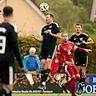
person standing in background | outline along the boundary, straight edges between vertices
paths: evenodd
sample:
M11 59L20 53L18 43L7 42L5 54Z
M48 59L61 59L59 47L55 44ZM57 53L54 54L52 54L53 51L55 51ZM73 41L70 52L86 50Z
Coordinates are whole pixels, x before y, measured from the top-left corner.
M79 82L79 87L78 92L80 95L83 91L83 89L86 77L86 69L88 61L88 53L84 52L80 52L77 50L76 49L74 56L75 63L79 71L81 78ZM82 25L78 23L75 25L75 27L76 33L72 34L70 38L69 37L69 41L73 42L79 47L83 48L87 48L87 45L91 44L95 43L94 42L91 37L87 36L89 35L83 32L82 31Z
M10 6L5 6L3 9L3 16L4 20L0 25L0 82L2 86L2 88L0 90L0 96L12 96L13 84L13 74L14 74L13 70L14 60L14 56L16 57L20 67L20 70L23 70L23 66L21 56L19 52L18 41L17 34L17 30L15 25L11 23L13 22L11 22L12 20L14 15L13 12L14 11L12 7Z

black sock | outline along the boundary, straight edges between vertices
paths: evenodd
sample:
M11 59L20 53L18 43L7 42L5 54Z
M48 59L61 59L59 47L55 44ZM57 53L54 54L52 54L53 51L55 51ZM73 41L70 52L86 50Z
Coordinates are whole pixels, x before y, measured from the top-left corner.
M44 80L45 70L41 69L41 85Z
M47 78L49 75L50 69L46 69L45 71L44 78L44 82L46 82Z
M83 87L85 83L86 75L81 75L81 78L79 82L81 87Z

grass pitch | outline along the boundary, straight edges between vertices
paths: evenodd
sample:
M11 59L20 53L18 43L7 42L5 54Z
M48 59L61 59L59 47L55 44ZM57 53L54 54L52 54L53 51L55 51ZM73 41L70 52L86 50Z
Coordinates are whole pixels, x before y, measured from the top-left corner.
M71 94L13 94L13 96L71 96ZM77 95L80 96L96 96L96 94L83 94L81 95Z

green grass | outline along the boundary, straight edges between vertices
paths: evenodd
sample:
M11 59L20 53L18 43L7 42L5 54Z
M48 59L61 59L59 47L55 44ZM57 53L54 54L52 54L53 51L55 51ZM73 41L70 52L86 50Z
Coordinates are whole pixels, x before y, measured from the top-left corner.
M13 94L13 96L72 96L69 94ZM81 94L83 95L78 95L81 96L96 96L96 94Z

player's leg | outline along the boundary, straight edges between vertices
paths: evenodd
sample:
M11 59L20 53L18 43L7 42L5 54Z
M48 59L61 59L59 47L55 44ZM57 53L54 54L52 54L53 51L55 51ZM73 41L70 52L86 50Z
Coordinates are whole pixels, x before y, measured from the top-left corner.
M80 76L77 68L74 64L73 66L71 66L74 72L74 75L72 75L73 73L69 71L70 72L72 76L70 77L74 76L75 74L76 80L77 81L81 80L80 79ZM68 93L68 92L65 86L62 86L66 93ZM62 78L61 82L61 83L62 85L63 83L62 82L67 82L66 81L66 80ZM68 81L67 83L65 83L65 84L69 85L70 83L71 82L73 81ZM74 82L73 85L71 86L74 86ZM72 79L73 78L71 78L71 79ZM73 89L74 89L74 88L73 87ZM64 80L65 80L65 81L64 81Z
M68 86L69 85L71 89L72 96L76 96L75 91L76 79L73 67L72 66L68 66L65 70L66 74L70 77L70 80L63 85Z
M76 93L81 94L83 93L83 89L85 84L86 74L86 68L84 67L79 68L81 69L80 76L81 77L79 81L78 90L78 92Z
M72 96L76 96L75 91L76 78L72 67L73 66L65 65L65 73L66 73L69 78L70 76L70 80L68 80L68 81L64 83L62 87L65 88L66 86L70 86L71 90Z
M47 57L44 68L44 72L43 79L44 77L42 84L42 85L46 86L47 78L49 75L51 65L52 61L52 59L54 56L56 49L56 47L54 46L51 46L47 47L45 52L44 55L45 53ZM41 80L42 82L42 79Z
M82 67L81 65L81 81L84 85L85 82L86 76L86 67Z
M88 56L86 54L81 57L81 61L79 61L80 63L80 74L81 80L80 78L78 91L79 94L83 93L83 88L85 84L86 74L86 66L88 62Z
M42 47L40 56L41 62L41 84L38 88L42 90L47 88L45 88L45 82L46 84L45 79L45 69L46 61L48 53L46 48Z
M28 73L25 74L25 75L30 85L33 86L34 82L33 79L32 74Z
M1 75L3 75L1 81L2 85L3 84L1 89L0 90L0 96L4 95L7 96L12 96L13 84L13 67L11 66L7 67L3 68L5 67L2 68L3 71L1 71L5 73Z
M76 81L79 81L80 79L80 75L78 69L75 65L74 63L72 67L76 78Z
M42 90L45 90L46 89L45 84L46 86L45 82L46 84L45 79L45 71L44 66L45 68L46 61L47 60L43 59L41 61L41 84L38 88Z
M2 81L4 70L2 71L1 65L0 67L0 96L3 96L2 91L3 90L1 90L3 85L1 81Z
M52 59L48 58L47 58L45 66L45 73L44 78L45 84L46 86L47 78L49 75L50 69L49 65L50 66L52 62Z

